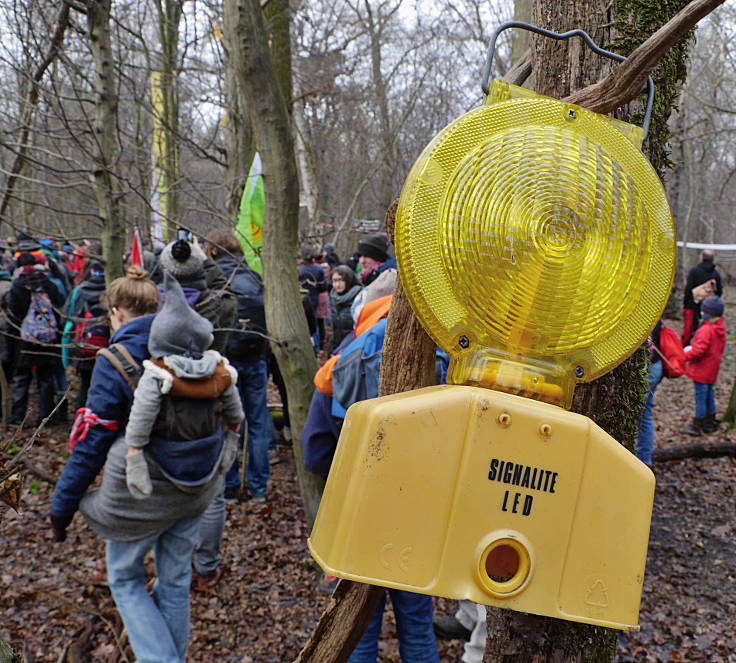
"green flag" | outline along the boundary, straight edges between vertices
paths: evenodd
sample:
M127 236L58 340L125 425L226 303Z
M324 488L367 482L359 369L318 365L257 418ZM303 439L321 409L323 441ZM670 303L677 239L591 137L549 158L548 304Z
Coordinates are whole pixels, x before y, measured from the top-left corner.
M262 267L260 254L263 241L263 228L265 212L265 202L260 155L256 153L251 166L242 197L236 227L236 233L242 246L244 255L250 267L262 275Z

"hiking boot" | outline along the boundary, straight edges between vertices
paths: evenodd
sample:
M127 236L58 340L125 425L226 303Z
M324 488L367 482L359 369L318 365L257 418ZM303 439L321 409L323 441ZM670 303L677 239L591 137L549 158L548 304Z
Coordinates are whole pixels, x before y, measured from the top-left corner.
M694 417L691 422L688 426L680 430L681 433L686 434L693 436L699 436L703 434L703 423L704 419L700 418Z
M217 567L213 572L202 576L195 571L192 572L192 590L199 593L208 593L213 590L223 575L221 567Z
M712 413L705 416L703 420L702 429L703 433L709 434L717 431L719 427L719 422L717 421L715 413Z
M470 641L472 631L468 629L458 620L453 615L448 616L437 616L433 617L433 625L435 636L439 639L457 640Z

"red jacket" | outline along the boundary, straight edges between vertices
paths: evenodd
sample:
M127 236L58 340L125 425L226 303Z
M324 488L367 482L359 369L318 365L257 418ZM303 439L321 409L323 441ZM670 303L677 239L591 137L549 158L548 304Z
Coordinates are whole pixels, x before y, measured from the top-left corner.
M693 338L690 351L685 352L686 363L685 368L685 373L691 379L697 382L708 384L712 384L716 382L726 342L726 329L722 316L714 323L705 321L698 329Z

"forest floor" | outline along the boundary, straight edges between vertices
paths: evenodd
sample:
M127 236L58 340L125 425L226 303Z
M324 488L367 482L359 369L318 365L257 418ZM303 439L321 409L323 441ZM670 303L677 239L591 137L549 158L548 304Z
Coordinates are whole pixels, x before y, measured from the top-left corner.
M654 465L657 483L639 632L619 632L617 662L676 663L685 662L736 663L736 518L735 513L736 459L726 457L711 459L691 459ZM26 456L29 467L19 514L0 505L0 635L25 656L25 662L84 661L110 663L134 659L120 639L122 628L107 587L94 584L93 575L104 566L104 545L76 515L65 543L52 543L48 515L53 479L59 475L68 451L68 428L57 426L44 431ZM282 447L273 469L269 500L264 507L247 502L230 503L223 549L223 578L210 594L192 594L192 625L189 660L193 663L287 663L296 657L330 598L316 590L317 568L306 547L306 532L290 450ZM692 441L678 431L692 415L694 398L691 382L685 378L663 381L657 392L655 418L658 449ZM716 396L721 409L725 408L736 373L736 341L729 341ZM381 663L400 661L391 611L379 646ZM461 642L438 641L442 663L458 662L463 652ZM437 598L436 612L451 615L457 603ZM720 431L709 438L732 440L736 432ZM736 315L727 311L728 328L736 332ZM678 321L668 323L679 331Z

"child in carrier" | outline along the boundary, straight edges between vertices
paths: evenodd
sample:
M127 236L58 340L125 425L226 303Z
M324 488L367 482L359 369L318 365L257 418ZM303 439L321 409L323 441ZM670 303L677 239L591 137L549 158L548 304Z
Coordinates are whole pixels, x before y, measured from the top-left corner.
M213 325L189 307L181 287L174 277L166 271L164 279L166 295L165 304L152 323L148 346L152 358L143 362L144 371L137 386L125 437L128 450L126 461L126 481L132 496L142 499L150 495L152 490L147 461L142 451L145 447L164 475L179 486L195 485L210 479L206 475L232 462L237 451L238 436L237 431L244 416L236 386L237 373L217 351L207 349L213 341ZM216 463L221 451L221 431L224 425L229 426L222 463ZM210 469L203 477L203 468Z

